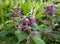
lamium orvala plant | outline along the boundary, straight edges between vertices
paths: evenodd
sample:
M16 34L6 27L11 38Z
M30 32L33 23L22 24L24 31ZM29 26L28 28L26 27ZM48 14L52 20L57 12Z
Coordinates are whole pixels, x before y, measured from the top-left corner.
M58 3L54 3L53 1L49 0L0 0L0 44L60 44L60 4Z

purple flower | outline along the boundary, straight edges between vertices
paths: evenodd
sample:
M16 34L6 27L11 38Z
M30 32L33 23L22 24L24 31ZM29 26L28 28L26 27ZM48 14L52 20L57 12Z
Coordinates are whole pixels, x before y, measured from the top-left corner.
M37 31L33 31L32 35L35 36L39 33Z
M31 32L32 29L29 25L27 28L28 32Z
M21 29L21 31L24 27L23 24L19 24L17 28L17 29Z
M52 34L52 30L51 32L48 32L48 35L51 35Z
M34 16L29 16L27 17L29 20L31 24L33 22L36 23L36 20Z
M12 8L14 9L12 10L17 10L19 8L16 6Z
M31 17L29 16L26 17L26 16L22 18L20 24L18 25L18 29L23 29L23 28L27 29L28 32L31 32L32 30L32 28L30 26L31 23L36 23L36 20L34 16Z
M28 36L26 39L27 43L26 41L26 44L29 44L30 37Z
M14 21L14 17L11 17L11 20Z
M36 20L34 16L31 17L31 22L35 22L36 24Z
M53 4L49 4L45 6L45 12L46 14L50 14L54 15L55 13L55 6Z
M30 24L29 23L29 19L25 17L25 18L22 19L22 23L26 25Z
M15 6L11 12L12 12L13 16L17 16L20 17L21 13L21 8L17 6Z

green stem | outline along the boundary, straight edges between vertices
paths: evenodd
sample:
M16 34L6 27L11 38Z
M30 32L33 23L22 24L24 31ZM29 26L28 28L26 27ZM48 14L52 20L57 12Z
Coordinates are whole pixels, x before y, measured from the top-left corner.
M10 23L14 23L11 21L6 21L4 25L3 23L0 27L0 31L2 29L5 24Z

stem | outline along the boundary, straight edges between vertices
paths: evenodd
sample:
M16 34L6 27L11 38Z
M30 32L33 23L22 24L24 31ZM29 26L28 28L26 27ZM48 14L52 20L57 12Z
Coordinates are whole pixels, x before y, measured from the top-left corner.
M19 40L17 44L21 43L20 42Z

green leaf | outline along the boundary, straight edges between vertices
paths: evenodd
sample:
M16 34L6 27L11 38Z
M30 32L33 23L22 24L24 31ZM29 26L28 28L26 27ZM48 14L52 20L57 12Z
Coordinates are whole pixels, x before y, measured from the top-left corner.
M0 38L4 38L6 35L7 34L8 34L6 30L2 30L4 31L0 31Z
M60 16L58 16L57 19L58 22L60 22Z
M16 31L15 33L19 41L18 40L18 44L25 39L27 39L25 38L29 35L24 31L23 32L21 31Z
M45 44L44 41L39 37L36 36L32 37L32 39L35 43L36 44Z
M60 16L60 7L58 6L56 6L56 16Z
M41 25L41 26L45 33L51 32L53 30L49 27L44 25Z
M32 23L31 26L33 30L39 30L39 26L35 23Z
M52 41L60 41L60 32L53 32L55 33L51 34L51 36L50 36Z
M0 15L2 23L4 23L4 13L2 7L2 3L0 1Z

